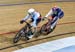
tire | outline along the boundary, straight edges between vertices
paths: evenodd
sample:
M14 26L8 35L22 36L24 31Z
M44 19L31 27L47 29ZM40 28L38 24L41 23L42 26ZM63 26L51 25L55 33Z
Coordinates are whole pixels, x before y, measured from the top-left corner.
M51 30L46 33L48 34L50 33L53 32L56 27L56 24L53 29L49 29Z
M48 24L44 24L41 28L41 30L40 30L42 34L47 34L46 29L46 25Z
M19 31L14 38L13 41L13 43L17 43L20 39L21 37L21 33Z
M20 39L20 38L25 36L25 33L28 33L25 31L27 30L27 26L26 26L24 27L17 33L13 39L13 43L17 43ZM22 33L23 31L24 33Z
M41 33L45 35L49 34L51 31L50 23L48 22L42 26L41 29Z

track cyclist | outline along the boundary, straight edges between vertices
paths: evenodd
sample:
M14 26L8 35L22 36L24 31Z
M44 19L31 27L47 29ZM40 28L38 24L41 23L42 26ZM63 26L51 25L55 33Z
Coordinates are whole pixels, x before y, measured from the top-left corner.
M33 26L34 31L32 32L35 32L28 37L30 39L31 38L36 34L37 30L38 23L41 21L41 14L34 9L35 8L31 8L28 10L28 14L24 17L26 18L23 18L20 22L22 25L26 20L30 19L32 23L31 24L32 28Z
M57 24L57 21L63 17L64 16L64 12L63 11L60 7L55 6L52 8L51 9L46 15L43 19L44 20L46 18L51 21L50 22L50 24L51 22L50 27L52 31L53 29Z

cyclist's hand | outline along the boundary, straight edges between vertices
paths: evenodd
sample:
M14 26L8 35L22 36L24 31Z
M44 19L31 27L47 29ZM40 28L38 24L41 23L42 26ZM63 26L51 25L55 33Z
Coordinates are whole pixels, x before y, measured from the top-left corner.
M22 20L21 19L20 24L23 24L24 20Z

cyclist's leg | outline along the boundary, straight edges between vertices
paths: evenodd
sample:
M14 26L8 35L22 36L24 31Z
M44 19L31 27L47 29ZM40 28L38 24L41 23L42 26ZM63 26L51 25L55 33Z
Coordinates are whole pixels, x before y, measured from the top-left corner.
M63 11L58 14L60 20L64 15L64 12Z
M38 18L36 24L37 25L40 23L41 19L42 18Z
M33 37L31 36L36 36L36 35L38 31L38 24L40 23L41 19L42 18L39 18L35 20L35 22L34 20L32 24L33 28L33 35L30 36Z
M41 20L41 18L36 19L36 22L34 21L33 23L35 24L33 26L34 27L34 31L36 33L38 31L38 24L40 23ZM35 25L37 25L35 26ZM37 26L37 27L36 26Z
M31 17L32 21L31 20L32 24L31 22L32 30L33 34L30 34L29 38L32 38L34 34L34 33L36 30L36 20L35 20L32 18Z
M39 18L35 21L37 22L35 23L37 27L36 27L35 31L37 31L35 33L39 31L39 24L41 20L41 18Z
M51 24L51 29L53 29L56 25L59 18L56 16L52 19L50 26Z
M31 25L32 25L32 28L33 34L32 34L28 37L31 38L34 36L35 36L35 35L37 32L38 31L36 26L38 26L38 25L41 20L41 18L36 19L35 22L32 18L33 21Z
M39 28L39 23L41 22L41 18L39 18L36 20L36 24L37 28L36 26L34 33L34 37L38 37L40 35L38 33L40 29Z
M34 32L37 31L38 26L39 22L40 24L41 18L36 19L35 21L33 21L32 25L34 29Z

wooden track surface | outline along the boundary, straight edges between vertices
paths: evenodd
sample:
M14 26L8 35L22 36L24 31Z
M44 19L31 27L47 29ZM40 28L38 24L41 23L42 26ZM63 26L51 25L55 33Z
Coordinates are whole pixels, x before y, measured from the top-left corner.
M75 22L75 2L65 2L59 3L60 2L56 3L52 3L40 4L26 4L22 5L10 6L0 6L0 33L10 32L18 30L24 26L24 24L22 25L19 24L19 21L27 14L27 10L32 7L39 11L42 15L42 16L46 16L45 15L49 10L50 9L56 4L61 7L64 11L65 13L65 17L64 15L63 19L59 20L58 24L62 23L71 22ZM55 37L39 40L40 41L31 42L30 44L30 42L26 44L20 45L6 49L2 50L0 50L0 52L10 52L14 50L21 49L21 48L30 46L41 43L53 40L66 37L69 36L75 36L75 33L71 33L74 32L75 32L75 23L71 23L67 24L57 25L56 29L50 34L46 36L39 36L41 37L34 39L36 38L31 39L30 41L31 41L42 38L53 36L58 35L58 34L62 36L59 36ZM13 34L1 34L0 37L0 49L8 46L14 45L16 45L12 43L12 40L15 35L15 33L11 33ZM21 41L16 44L23 43L25 42L21 40ZM44 23L43 21L42 23ZM67 33L69 34L66 34ZM61 35L62 34L64 35Z

